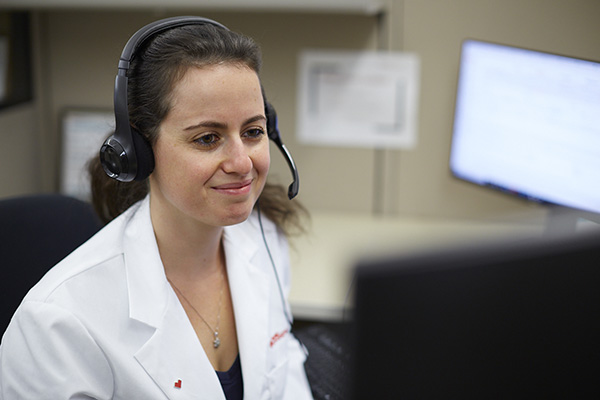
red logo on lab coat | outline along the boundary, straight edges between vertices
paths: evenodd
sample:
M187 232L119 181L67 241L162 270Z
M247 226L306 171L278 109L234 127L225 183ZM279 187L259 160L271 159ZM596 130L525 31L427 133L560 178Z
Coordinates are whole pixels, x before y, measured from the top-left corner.
M279 333L277 333L271 338L270 343L270 347L273 347L275 343L276 343L288 333L288 329L285 329L285 330Z

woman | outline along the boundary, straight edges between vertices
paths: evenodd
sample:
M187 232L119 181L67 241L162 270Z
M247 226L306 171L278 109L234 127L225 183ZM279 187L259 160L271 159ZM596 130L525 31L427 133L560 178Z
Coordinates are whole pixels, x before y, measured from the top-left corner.
M311 398L303 366L306 354L291 333L289 310L281 294L289 289L289 265L284 230L299 226L299 208L285 198L283 190L265 185L270 162L266 106L258 75L261 61L259 49L253 41L210 21L183 21L144 39L127 67L129 124L149 142L154 166L148 168L149 178L126 183L107 178L97 159L91 165L95 207L109 224L105 228L51 270L26 297L16 313L4 337L0 355L0 387L4 399L156 399L160 398L249 399ZM111 174L110 159L103 166Z

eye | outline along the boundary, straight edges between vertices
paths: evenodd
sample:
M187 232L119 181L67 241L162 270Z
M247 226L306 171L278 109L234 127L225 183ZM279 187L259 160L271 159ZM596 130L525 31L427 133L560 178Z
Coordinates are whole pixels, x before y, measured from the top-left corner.
M261 138L264 133L265 133L264 129L260 128L253 128L248 130L244 133L244 137L245 136L252 139L257 139Z
M202 136L196 139L195 140L196 143L204 147L211 147L215 145L219 140L219 136L216 134L211 133L203 135Z

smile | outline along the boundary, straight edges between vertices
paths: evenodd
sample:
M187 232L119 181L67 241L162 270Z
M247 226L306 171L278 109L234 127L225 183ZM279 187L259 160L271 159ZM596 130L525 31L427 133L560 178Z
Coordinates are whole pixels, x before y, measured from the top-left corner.
M220 193L230 195L240 195L249 193L252 185L253 180L250 179L245 181L239 182L230 183L216 186L213 187L213 189Z

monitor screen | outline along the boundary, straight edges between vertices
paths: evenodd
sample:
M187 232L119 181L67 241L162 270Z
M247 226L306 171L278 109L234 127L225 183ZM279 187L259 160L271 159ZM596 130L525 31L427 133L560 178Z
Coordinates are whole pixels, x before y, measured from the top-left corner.
M600 214L600 63L520 48L467 39L462 45L450 162L450 168L454 176L464 180L536 201Z
M467 398L480 399L543 398L598 398L600 391L598 380L600 360L600 263L600 231L587 231L560 237L500 242L486 245L457 247L361 262L356 270L354 363L352 390L355 399L424 399Z

